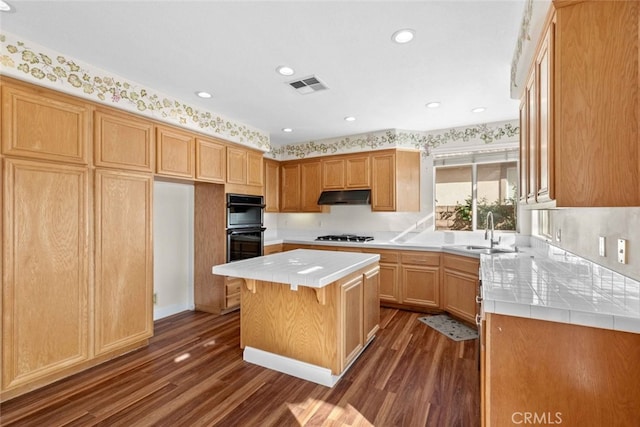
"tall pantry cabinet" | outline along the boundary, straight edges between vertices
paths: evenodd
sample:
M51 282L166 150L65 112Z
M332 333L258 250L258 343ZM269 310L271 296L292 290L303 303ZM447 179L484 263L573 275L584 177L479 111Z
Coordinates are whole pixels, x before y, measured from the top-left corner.
M85 101L3 77L0 81L2 102L2 269L1 360L0 397L5 400L146 344L152 333L152 259L151 230L153 134L143 122L106 109L99 109Z

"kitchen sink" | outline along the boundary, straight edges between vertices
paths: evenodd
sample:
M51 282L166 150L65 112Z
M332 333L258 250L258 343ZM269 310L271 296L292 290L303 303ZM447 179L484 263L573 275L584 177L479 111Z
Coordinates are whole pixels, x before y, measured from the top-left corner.
M488 254L509 253L514 253L515 251L511 249L505 248L490 247L480 246L468 245L470 246L465 246L465 249L468 250L475 252Z
M455 246L454 248L472 252L480 254L492 254L511 253L515 253L516 251L512 249L506 248L493 247L476 245L466 245L464 246Z

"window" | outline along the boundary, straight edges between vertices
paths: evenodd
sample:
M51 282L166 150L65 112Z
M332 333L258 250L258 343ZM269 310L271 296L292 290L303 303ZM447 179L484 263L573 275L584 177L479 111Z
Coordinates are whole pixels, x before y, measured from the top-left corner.
M435 206L436 230L466 230L471 231L485 228L487 213L493 211L495 230L516 230L517 195L517 185L518 181L517 162L513 161L489 163L477 163L449 166L443 165L435 167Z

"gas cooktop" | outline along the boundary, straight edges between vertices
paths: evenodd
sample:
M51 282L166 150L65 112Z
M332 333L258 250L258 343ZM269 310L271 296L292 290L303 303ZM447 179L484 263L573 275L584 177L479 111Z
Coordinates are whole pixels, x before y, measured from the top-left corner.
M342 234L340 235L331 235L319 236L314 240L325 241L336 241L357 242L362 242L371 241L375 239L370 236L361 236L350 234Z

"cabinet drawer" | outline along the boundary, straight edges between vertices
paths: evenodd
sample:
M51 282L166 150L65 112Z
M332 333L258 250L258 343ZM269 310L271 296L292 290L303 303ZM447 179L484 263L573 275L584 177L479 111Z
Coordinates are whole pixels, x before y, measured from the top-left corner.
M240 305L240 300L241 298L240 293L236 293L238 294L228 295L226 299L226 308L229 308Z
M449 254L445 254L443 261L444 267L468 273L473 275L478 276L479 270L479 260L474 258Z
M243 279L239 278L229 277L227 277L225 281L226 289L226 295L229 296L232 294L239 294L240 292Z
M401 258L402 264L423 265L436 266L440 265L440 253L430 252L406 252L401 254Z
M362 252L366 253L379 254L380 258L379 262L383 263L396 264L399 262L399 252L386 250L370 249L363 249Z

